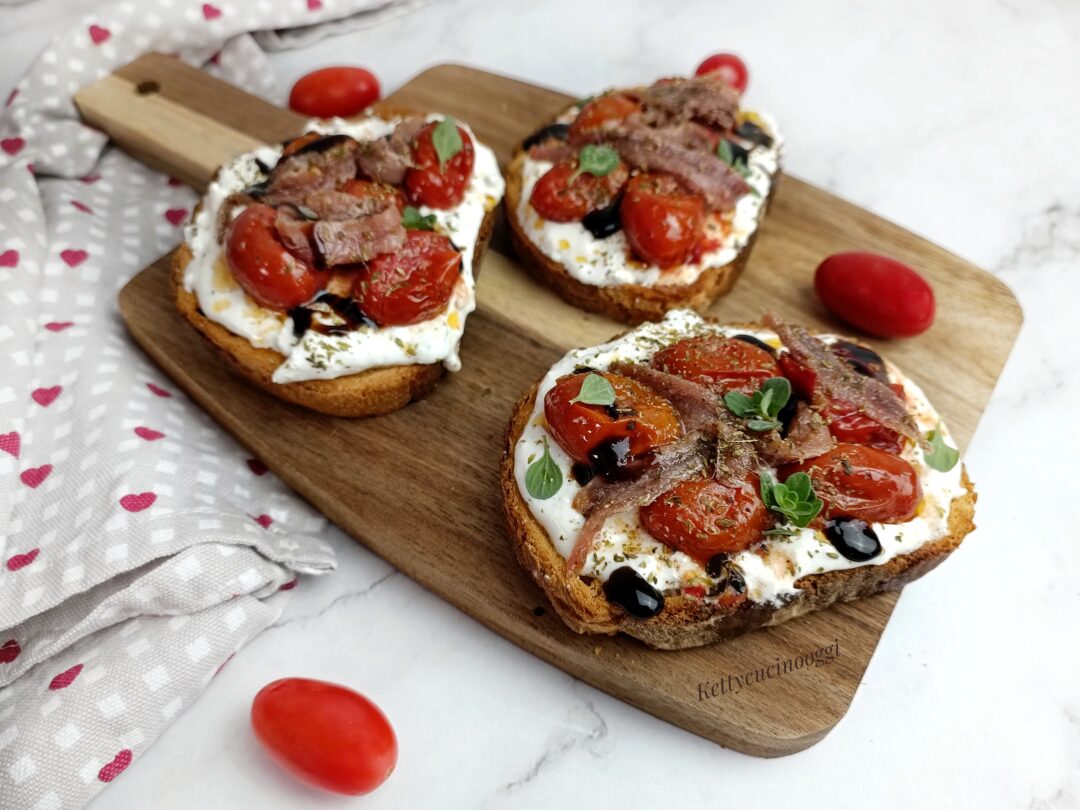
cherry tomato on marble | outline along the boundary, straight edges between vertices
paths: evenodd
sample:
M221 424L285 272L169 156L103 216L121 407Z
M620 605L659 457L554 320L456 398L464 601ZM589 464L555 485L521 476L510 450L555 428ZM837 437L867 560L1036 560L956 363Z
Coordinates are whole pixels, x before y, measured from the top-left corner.
M448 237L431 231L407 230L405 246L396 252L379 255L367 263L366 268L360 271L354 284L353 293L364 313L382 327L414 324L429 319L446 307L459 277L461 268L461 256Z
M614 93L601 96L591 100L584 105L571 125L568 133L571 142L577 143L590 140L606 122L622 120L641 109L641 105L636 101L624 95Z
M640 260L664 269L683 264L690 256L703 234L705 217L705 202L700 195L688 192L673 176L661 173L642 173L630 178L620 209L621 223L632 251Z
M658 370L715 388L724 393L734 390L750 395L757 391L768 378L781 376L779 365L771 353L746 341L717 335L685 338L657 352L650 363Z
M772 523L768 510L760 498L758 476L752 476L739 486L728 486L713 479L699 479L683 482L640 509L642 523L651 535L665 544L685 553L704 565L718 553L737 553L761 538L762 534Z
M533 207L542 218L555 222L567 222L580 221L587 213L610 206L629 177L629 171L621 160L615 169L604 176L595 176L587 172L576 175L578 164L577 159L569 159L556 164L535 183L530 200Z
M824 503L822 518L827 519L846 517L856 518L869 522L894 523L904 522L914 517L922 494L918 478L910 463L900 457L879 449L857 444L839 444L823 455L800 464L787 466L780 471L781 481L796 472L804 472L810 475L817 495Z
M362 67L336 66L317 70L302 76L294 85L289 96L289 108L301 114L321 118L355 116L380 98L380 85L374 74Z
M653 448L679 438L683 433L677 413L671 403L643 384L624 376L609 372L590 372L601 374L615 390L615 401L613 407L573 402L580 392L586 373L576 373L561 377L545 396L544 409L549 430L556 441L576 462L588 464L591 460L590 453L606 445L613 445L628 439L627 445L617 450L628 460L639 458Z
M929 283L914 269L891 257L865 252L851 252L832 255L823 261L815 271L814 284L816 293L827 309L842 320L872 335L887 338L911 337L927 330L933 323L935 312L935 297Z
M376 789L391 775L397 763L398 745L393 729L385 716L374 703L351 689L328 682L303 678L285 678L271 683L261 689L252 703L251 722L257 737L279 765L305 783L333 792L362 796Z
M716 73L729 85L741 93L745 92L748 82L748 68L741 58L731 53L720 53L707 57L697 68L694 75L701 76Z
M226 261L236 280L249 296L262 306L274 309L287 310L310 301L326 284L325 274L311 267L287 249L280 239L275 228L276 211L268 205L257 203L248 207L230 224L226 237Z
M414 167L406 173L404 184L410 203L437 209L448 209L457 206L462 200L473 169L475 154L471 137L461 126L457 127L463 148L441 165L433 140L433 134L439 122L432 122L419 131L414 142L413 153Z

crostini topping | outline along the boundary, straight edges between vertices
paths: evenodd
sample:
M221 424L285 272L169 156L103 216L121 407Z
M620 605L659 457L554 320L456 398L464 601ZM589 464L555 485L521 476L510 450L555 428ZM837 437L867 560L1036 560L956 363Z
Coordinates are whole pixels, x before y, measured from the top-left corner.
M687 192L674 176L660 173L642 173L631 178L621 204L621 222L628 242L635 254L651 264L665 268L685 263L701 238L705 219L704 202L700 196Z
M403 211L402 218L402 224L406 229L421 230L434 230L436 219L434 215L424 215L416 208L412 206L406 206Z
M675 78L658 81L643 91L641 97L644 121L654 126L663 126L689 121L698 121L722 131L733 129L736 124L741 94L717 74L710 73L692 78Z
M760 477L760 485L761 499L767 508L790 524L800 528L806 527L822 511L823 503L816 493L810 476L802 472L797 472L788 476L783 483L779 483L768 473L763 473Z
M629 175L629 171L624 164L618 163L609 171L602 175L579 171L577 159L568 158L552 168L537 182L532 194L531 202L536 211L549 220L555 222L580 222L588 213L611 206L616 200Z
M448 117L436 124L431 133L431 140L438 157L440 171L444 171L448 161L464 149L464 139L453 118Z
M363 311L380 327L412 325L427 320L445 309L462 269L461 254L445 235L423 230L405 230L404 244L397 252L380 254L367 261L366 267L356 273L353 292Z
M555 495L561 487L564 479L564 475L552 458L550 452L548 441L545 436L543 443L542 455L529 465L525 480L527 489L531 496L540 500L545 500Z
M737 390L730 391L724 395L724 401L730 411L741 418L746 419L746 426L751 430L759 432L778 430L783 426L778 417L780 411L787 403L791 395L791 385L785 377L773 377L766 380L760 389L749 396Z
M929 444L929 448L925 456L925 461L931 468L945 473L955 467L959 460L959 453L957 449L948 445L945 441L940 424L926 434L926 439Z
M847 559L858 562L868 561L881 554L882 548L878 535L866 521L853 518L841 518L826 521L823 531L825 535L840 554Z
M472 140L468 133L448 117L439 122L426 125L416 136L413 149L413 167L406 172L404 182L409 201L416 205L423 205L437 209L449 209L458 205L462 200L474 164L474 148Z
M607 146L590 144L582 147L578 155L578 167L572 181L580 174L587 173L597 177L603 177L614 171L620 164L618 153L613 149Z
M604 377L598 374L589 372L584 376L579 392L569 403L579 403L594 405L613 406L615 402L615 390L611 383Z
M646 619L656 615L662 611L664 604L664 597L659 591L636 571L627 565L614 570L604 585L604 592L608 601L618 605L630 615L639 619Z

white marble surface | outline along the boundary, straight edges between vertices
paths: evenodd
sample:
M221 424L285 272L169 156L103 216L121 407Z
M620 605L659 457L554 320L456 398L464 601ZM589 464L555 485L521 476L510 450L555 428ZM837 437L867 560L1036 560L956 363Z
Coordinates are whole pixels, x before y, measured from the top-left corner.
M732 753L611 699L512 646L336 533L342 570L320 581L303 581L286 616L238 655L161 740L91 805L103 808L495 807L608 806L750 806L797 802L800 807L1080 808L1080 538L1066 528L1080 523L1080 491L1070 462L1079 453L1080 358L1065 339L1080 297L1080 112L1080 4L1066 0L922 0L731 3L714 0L603 3L468 0L437 3L382 28L328 41L320 49L274 55L282 87L315 66L346 61L371 66L391 90L428 64L457 60L580 93L693 69L700 56L734 48L751 64L750 100L774 112L786 128L788 170L886 216L996 273L1017 291L1027 323L966 457L980 491L978 529L952 561L906 590L846 719L817 747L782 760L764 761ZM381 790L361 801L314 793L280 774L259 752L246 724L249 701L261 684L290 674L347 682L375 699L393 720L402 743L399 770ZM8 87L66 15L93 2L41 0L5 11L0 86Z

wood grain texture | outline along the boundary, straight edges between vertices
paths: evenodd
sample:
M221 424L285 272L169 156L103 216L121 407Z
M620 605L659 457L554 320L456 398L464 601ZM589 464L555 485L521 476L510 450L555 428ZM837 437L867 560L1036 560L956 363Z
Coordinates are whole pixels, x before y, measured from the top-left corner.
M335 523L408 575L505 637L572 675L661 718L729 747L763 757L800 751L822 738L843 717L898 597L885 593L714 646L676 652L652 652L631 639L576 636L555 617L516 562L503 529L497 475L503 433L514 399L570 347L604 341L622 329L607 319L574 310L532 280L499 250L507 247L497 236L480 278L478 311L470 318L462 349L464 370L446 380L426 399L388 416L366 420L335 419L308 412L268 397L231 376L174 310L169 293L167 256L132 280L120 297L120 311L135 339L195 401ZM823 256L842 250L867 249L891 254L920 268L935 287L940 307L936 325L919 339L879 345L920 383L943 412L961 446L966 445L1017 333L1022 316L1012 294L997 280L945 251L821 190L788 176L782 181L747 272L711 313L728 320L753 320L767 307L816 327L839 328L816 304L810 288L812 270ZM202 187L218 164L256 139L279 140L299 122L289 113L272 114L258 101L163 56L137 62L79 95L82 113L140 155ZM467 121L505 166L515 144L568 103L563 94L463 67L441 65L418 76L390 98L395 103L449 113ZM122 104L144 78L144 62L166 103L222 127L212 149L204 142L194 143L140 116L138 104ZM806 656L830 646L837 654L821 665L805 665ZM787 661L799 668L756 682L752 673L770 674ZM206 101L231 92L225 113ZM335 475L325 475L326 459L333 459Z

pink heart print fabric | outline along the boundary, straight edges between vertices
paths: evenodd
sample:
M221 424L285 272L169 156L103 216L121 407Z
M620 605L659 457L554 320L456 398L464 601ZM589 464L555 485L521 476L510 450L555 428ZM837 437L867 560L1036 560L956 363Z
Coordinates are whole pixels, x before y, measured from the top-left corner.
M104 6L55 40L7 97L0 119L0 547L0 808L78 808L126 770L244 643L277 619L299 574L321 574L335 568L334 552L322 538L327 522L227 436L156 368L129 339L117 315L116 295L131 276L177 244L197 197L192 191L108 146L104 135L80 123L71 99L73 92L150 49L168 52L261 96L278 98L268 61L248 31L316 25L388 4L361 0L216 1L134 0Z

